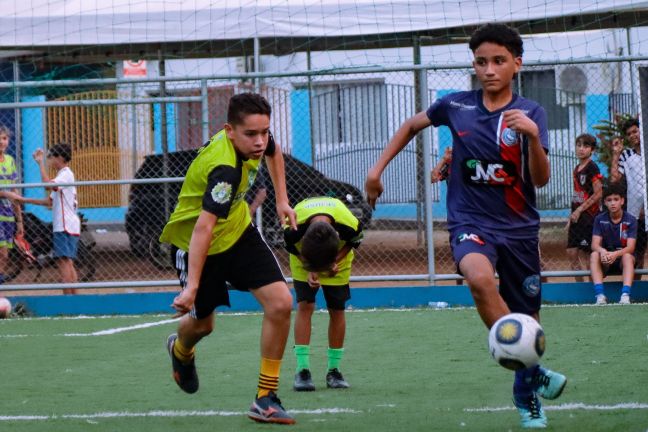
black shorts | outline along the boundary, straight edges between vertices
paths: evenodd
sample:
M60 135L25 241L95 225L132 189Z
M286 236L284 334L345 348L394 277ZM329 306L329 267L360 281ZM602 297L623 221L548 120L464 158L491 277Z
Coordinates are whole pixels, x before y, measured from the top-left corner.
M335 310L344 310L346 301L347 301L351 298L349 284L338 286L322 285L322 289L326 303L328 309ZM297 301L297 303L304 301L308 303L315 303L316 295L320 288L313 288L306 282L294 280L294 285Z
M201 319L210 315L217 306L223 305L230 306L228 289L247 291L262 287L272 283L285 280L277 261L271 250L262 238L256 227L250 225L235 244L225 252L207 256L203 269L194 306L190 314L194 318ZM173 252L174 264L183 290L186 285L188 266L188 253L173 246Z
M578 221L576 223L572 222L569 226L567 248L577 248L586 252L591 252L591 245L593 226L593 218L587 214L582 214Z

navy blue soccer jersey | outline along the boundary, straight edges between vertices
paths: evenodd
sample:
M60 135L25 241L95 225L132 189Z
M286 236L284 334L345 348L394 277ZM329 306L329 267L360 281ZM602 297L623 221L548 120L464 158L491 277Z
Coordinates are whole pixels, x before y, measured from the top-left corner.
M627 246L627 238L637 239L637 219L626 211L623 212L623 216L619 223L615 224L610 219L608 211L599 214L595 219L593 227L593 235L601 236L601 246L609 251L614 251L622 249Z
M505 235L511 238L527 239L538 237L539 216L536 206L535 187L531 181L528 164L528 139L507 127L502 115L506 110L518 109L537 124L542 146L548 153L548 138L546 114L543 108L535 102L515 95L508 105L497 111L490 112L483 106L481 90L452 93L436 101L427 109L427 115L433 126L448 126L453 136L453 144L451 174L448 180L447 207L448 215L448 228L452 230L464 225L477 226L489 233Z

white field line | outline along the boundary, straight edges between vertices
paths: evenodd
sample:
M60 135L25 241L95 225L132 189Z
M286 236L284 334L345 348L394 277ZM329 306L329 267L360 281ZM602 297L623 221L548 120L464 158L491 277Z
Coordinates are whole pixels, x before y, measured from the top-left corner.
M72 414L50 415L26 415L6 416L0 415L0 422L19 421L41 421L67 419L84 419L89 420L94 419L131 418L154 417L171 417L175 418L188 417L219 417L244 416L248 412L236 411L217 411L213 410L201 411L164 411L157 410L145 412L102 412L90 414ZM289 410L288 412L292 414L319 415L322 414L360 414L362 411L344 408L324 408L326 409L303 410Z
M569 403L557 405L543 405L543 409L546 411L570 411L574 410L597 411L633 410L643 410L648 409L648 403L629 402L610 405L577 403ZM503 406L500 407L465 408L464 412L489 412L512 411L516 409L514 406Z
M179 318L165 320L139 324L125 327L120 327L99 331L88 333L67 333L56 336L76 337L99 336L111 335L119 333L153 327L170 323L177 322Z

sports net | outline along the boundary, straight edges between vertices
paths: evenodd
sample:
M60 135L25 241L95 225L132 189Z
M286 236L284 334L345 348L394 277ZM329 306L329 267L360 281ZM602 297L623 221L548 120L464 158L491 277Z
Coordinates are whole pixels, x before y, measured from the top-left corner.
M179 183L109 184L105 181L182 177L198 147L224 125L228 98L243 91L260 91L273 105L272 130L287 155L287 181L292 204L312 195L341 197L366 225L365 242L358 251L353 275L368 278L426 276L430 268L428 248L434 248L433 272L438 276L455 273L445 228L445 184L435 184L426 198L424 184L426 159L432 166L451 143L451 133L442 127L420 135L390 165L383 178L386 189L374 213L363 202L364 177L401 123L440 96L477 87L466 41L480 23L496 21L511 23L523 34L525 66L514 83L517 92L542 104L549 117L552 175L550 183L538 191L538 206L542 214L541 245L544 271L563 272L587 268L567 256L567 224L575 191L573 171L578 163L573 144L581 133L603 134L594 158L605 180L610 175L609 142L614 134L623 135L615 116L641 117L648 81L646 37L648 12L633 1L600 2L492 1L362 1L144 2L125 0L112 2L32 1L10 4L0 19L1 81L0 122L12 131L8 153L15 156L22 183L36 183L41 178L31 156L34 149L65 141L74 147L72 167L78 179L95 183L78 187L80 209L88 220L87 244L96 266L90 281L155 281L175 279L166 248L156 239L176 200ZM281 231L274 212L273 193L263 176L256 188L269 190L258 214L265 236L276 250L287 276L287 255L281 246ZM55 267L43 259L43 267L25 267L15 278L16 283L53 283L58 277ZM24 208L46 223L52 218L49 209L29 205ZM25 188L27 196L44 196L43 188ZM52 249L46 241L38 252L45 257ZM426 216L433 217L433 233L426 228ZM627 200L643 200L643 191Z

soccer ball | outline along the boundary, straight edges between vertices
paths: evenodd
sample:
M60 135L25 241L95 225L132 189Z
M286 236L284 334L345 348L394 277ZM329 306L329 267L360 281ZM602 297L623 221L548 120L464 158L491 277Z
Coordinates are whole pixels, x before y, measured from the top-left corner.
M0 298L0 319L3 319L8 317L11 312L12 308L12 306L10 302L7 298L1 297Z
M543 330L539 323L531 316L518 313L511 313L500 318L492 327L489 334L489 350L493 358L502 366L508 369L515 370L532 367L538 363L545 350L545 338Z

